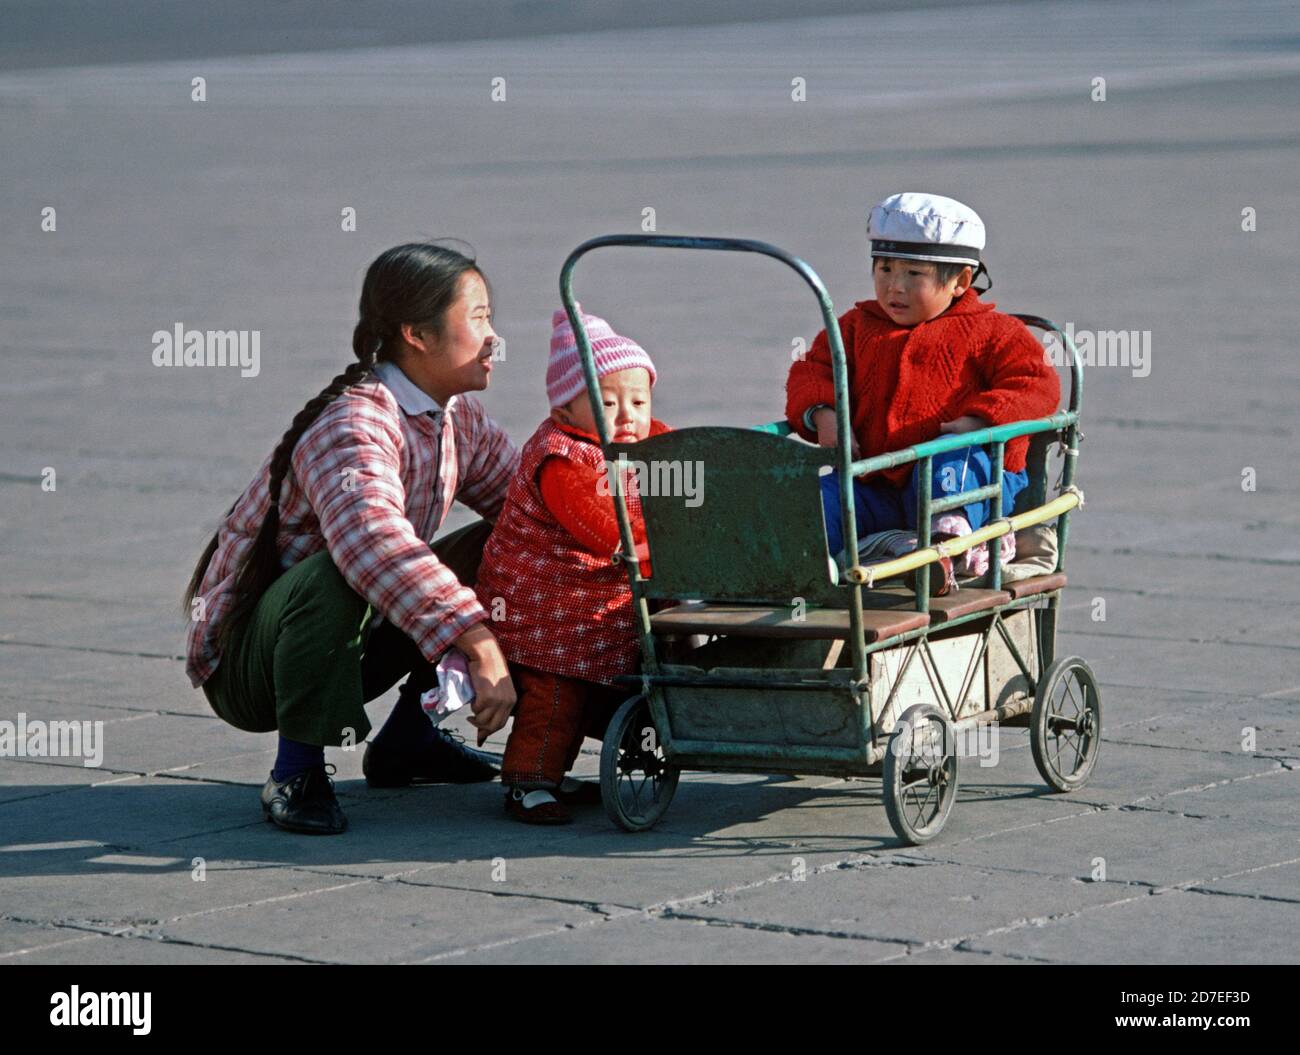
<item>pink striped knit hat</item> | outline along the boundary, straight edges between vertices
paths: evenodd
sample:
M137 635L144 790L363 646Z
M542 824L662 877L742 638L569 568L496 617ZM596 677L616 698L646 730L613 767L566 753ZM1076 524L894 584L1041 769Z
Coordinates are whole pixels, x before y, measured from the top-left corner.
M547 373L547 392L551 407L564 406L586 388L575 336L565 309L553 312L553 327ZM577 304L576 309L581 315L593 352L597 376L601 377L621 370L641 367L648 370L651 386L656 382L656 372L650 357L636 342L615 333L606 320L582 312L581 304Z

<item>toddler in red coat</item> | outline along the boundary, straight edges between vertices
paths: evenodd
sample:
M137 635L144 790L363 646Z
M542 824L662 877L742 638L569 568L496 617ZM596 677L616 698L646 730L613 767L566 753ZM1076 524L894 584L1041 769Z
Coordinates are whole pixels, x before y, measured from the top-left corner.
M866 458L950 434L1054 414L1060 398L1059 379L1025 324L981 301L972 284L984 267L985 228L977 213L959 202L935 195L911 192L893 195L871 208L868 224L876 299L859 302L839 319L847 360L854 458ZM823 330L804 359L793 364L787 379L787 419L800 436L826 446L837 445L835 405L828 340ZM915 530L917 471L912 464L853 480L857 538L889 529ZM993 482L991 461L980 447L966 447L932 459L933 496L939 497L977 489ZM968 534L988 521L992 502L983 499L934 517L932 539ZM1025 467L1028 439L1022 436L1006 443L1002 481L1003 513L1009 515L1017 495L1028 483ZM823 478L823 505L830 553L838 556L844 547L837 471ZM989 564L986 546L978 546L959 557L969 574L982 574ZM931 574L932 591L943 594L956 587L952 564L945 558L942 574ZM1014 556L1014 535L1000 537L1002 560Z
M599 801L598 786L564 777L576 759L585 735L599 736L626 692L613 688L614 677L634 671L639 656L627 571L610 557L620 546L619 528L573 331L564 311L555 311L547 380L551 413L524 446L502 512L485 547L476 589L510 666L518 697L501 771L508 813L524 822L550 824L570 821L566 803ZM613 442L635 442L668 430L651 416L651 389L657 379L653 363L640 345L615 333L603 319L582 315L592 346L606 419ZM627 475L624 488L643 576L650 575L634 472Z

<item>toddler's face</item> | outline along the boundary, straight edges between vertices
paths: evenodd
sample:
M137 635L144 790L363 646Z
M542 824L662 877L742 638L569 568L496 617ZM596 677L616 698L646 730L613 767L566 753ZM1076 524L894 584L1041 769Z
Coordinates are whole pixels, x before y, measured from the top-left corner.
M945 283L938 280L936 264L929 262L883 257L874 259L873 276L877 301L892 320L900 326L914 326L932 319L946 311L956 296L960 296L971 283L971 272L968 267Z
M651 420L651 390L649 373L645 368L637 367L610 373L600 378L601 395L606 419L613 442L628 443L643 440L649 435ZM597 433L588 395L585 390L572 401L554 412L559 421L593 434Z

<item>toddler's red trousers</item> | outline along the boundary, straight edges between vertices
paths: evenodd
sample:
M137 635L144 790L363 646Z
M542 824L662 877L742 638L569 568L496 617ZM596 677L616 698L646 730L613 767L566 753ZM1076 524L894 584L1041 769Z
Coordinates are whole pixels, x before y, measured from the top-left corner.
M511 664L511 672L517 695L517 703L501 769L502 784L558 785L577 759L584 737L601 738L615 710L631 692L587 681L544 672L518 664Z

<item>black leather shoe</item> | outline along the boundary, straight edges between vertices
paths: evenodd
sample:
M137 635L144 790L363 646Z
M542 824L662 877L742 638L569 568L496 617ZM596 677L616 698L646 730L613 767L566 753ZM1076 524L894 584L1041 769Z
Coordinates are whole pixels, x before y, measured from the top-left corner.
M285 830L310 834L337 834L346 831L347 821L333 790L333 782L328 774L334 771L334 766L312 768L279 784L270 776L260 793L265 818Z
M434 729L435 739L413 756L399 753L391 749L368 742L363 757L363 772L370 787L403 787L413 784L438 783L472 783L493 780L499 775L500 756L470 748L453 734L441 729Z

